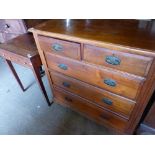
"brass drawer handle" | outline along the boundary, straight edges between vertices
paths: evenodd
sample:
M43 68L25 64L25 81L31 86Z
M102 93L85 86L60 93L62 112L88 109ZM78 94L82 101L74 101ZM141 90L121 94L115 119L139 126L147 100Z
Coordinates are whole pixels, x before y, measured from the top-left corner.
M70 97L65 97L65 100L71 102L72 102L72 99L68 98Z
M67 82L63 82L63 86L69 88L70 86L71 85Z
M111 100L107 98L103 98L102 101L103 102L108 105L112 105L113 102Z
M113 56L106 56L106 58L105 59L108 64L115 65L120 65L121 62L120 58Z
M107 85L112 86L110 87L115 87L117 84L115 80L109 79L104 79L104 83Z
M58 67L64 70L67 70L68 69L67 65L63 64L59 64Z
M52 49L56 52L62 52L63 50L63 46L57 43L56 43L52 45Z

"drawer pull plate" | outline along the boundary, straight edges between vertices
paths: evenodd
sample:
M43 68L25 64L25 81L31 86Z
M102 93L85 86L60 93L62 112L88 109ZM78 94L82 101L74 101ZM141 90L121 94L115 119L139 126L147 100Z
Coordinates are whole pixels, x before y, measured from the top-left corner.
M63 86L69 88L70 86L71 85L67 82L63 82Z
M121 62L120 58L113 56L106 56L106 59L105 59L108 64L115 65L120 65Z
M59 64L58 67L64 70L67 70L68 69L67 65L63 64Z
M112 105L113 102L109 99L107 98L103 98L102 101L103 102L107 104L108 105Z
M109 79L104 79L104 83L107 85L114 87L115 87L117 83L116 82L115 80Z
M56 52L62 52L63 50L63 46L57 43L56 43L52 45L52 49Z

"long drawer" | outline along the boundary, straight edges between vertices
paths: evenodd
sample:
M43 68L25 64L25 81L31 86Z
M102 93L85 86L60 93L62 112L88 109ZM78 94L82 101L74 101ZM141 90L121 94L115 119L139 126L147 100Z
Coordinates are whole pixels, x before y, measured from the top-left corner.
M136 76L124 74L123 72L118 72L111 70L105 68L105 69L91 65L86 63L55 55L50 55L46 53L45 55L47 62L47 64L49 68L80 80L107 90L114 93L121 95L128 98L133 99L135 100L140 89L144 80L144 78Z
M135 102L131 100L125 98L111 93L102 89L100 89L91 85L89 85L85 83L80 81L55 72L51 72L51 75L53 83L58 86L66 90L76 94L93 102L94 102L101 107L103 107L107 109L122 115L127 118L129 118L131 112L135 104Z
M98 47L90 45L84 45L84 60L94 64L101 65L109 67L123 71L137 75L141 76L145 76L147 75L152 62L153 58L145 56L135 54L131 54L126 52L122 52L108 49L102 47Z
M57 101L62 105L68 106L69 107L87 117L103 125L107 125L119 130L122 131L124 130L127 124L127 121L124 119L107 111L97 107L90 102L78 96L72 94L57 87L54 87L53 94L54 92L55 100Z

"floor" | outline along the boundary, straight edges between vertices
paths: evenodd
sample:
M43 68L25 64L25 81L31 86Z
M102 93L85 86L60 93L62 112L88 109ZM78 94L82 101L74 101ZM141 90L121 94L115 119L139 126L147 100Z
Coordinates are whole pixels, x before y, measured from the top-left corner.
M11 135L53 135L104 135L115 134L106 128L95 123L87 119L67 108L61 106L55 103L50 107L48 107L44 98L42 95L40 90L30 69L28 69L19 65L14 64L17 72L25 87L28 88L25 92L22 92L16 81L2 58L0 58L0 134ZM49 86L46 76L44 76L43 81L47 90L49 97L52 98L51 92Z

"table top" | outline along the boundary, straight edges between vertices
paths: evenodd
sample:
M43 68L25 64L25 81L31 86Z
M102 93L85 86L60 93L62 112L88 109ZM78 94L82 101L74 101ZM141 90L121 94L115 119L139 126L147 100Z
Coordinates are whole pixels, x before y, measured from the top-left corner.
M39 34L57 34L60 38L63 37L69 37L73 39L76 38L83 40L99 41L100 42L109 43L134 48L147 50L151 52L155 53L155 21L139 20L102 20L104 19L93 20L83 19L85 20L65 19L56 19L52 20L48 20L47 22L38 25L32 29L28 30L32 32L36 31Z
M8 51L9 51L18 55L30 58L34 56L38 55L38 51L34 40L33 35L29 33L24 33L26 34L23 34L19 36L4 43L0 44L0 49L2 49Z

